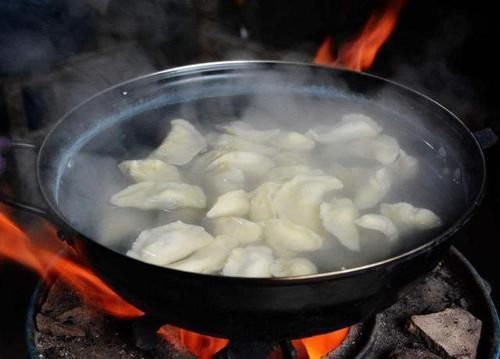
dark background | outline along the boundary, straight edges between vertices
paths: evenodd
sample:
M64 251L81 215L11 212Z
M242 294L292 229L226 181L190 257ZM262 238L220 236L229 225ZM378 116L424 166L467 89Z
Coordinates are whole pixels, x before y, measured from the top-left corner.
M13 137L37 143L60 116L83 99L112 84L149 72L174 66L207 61L250 58L295 60L310 62L325 36L332 35L335 45L349 39L360 30L372 12L385 5L387 1L357 1L241 0L201 1L155 0L140 1L126 0L95 1L71 0L20 0L0 3L0 131ZM396 30L380 52L370 72L402 82L431 96L457 114L474 130L489 127L500 135L497 59L496 55L500 23L495 2L471 1L462 3L451 1L410 0L402 11ZM489 174L488 190L483 205L456 244L493 288L493 297L497 299L500 286L497 265L497 243L500 239L500 146L496 145L486 151ZM17 265L0 262L0 358L25 357L24 324L27 303L37 278ZM6 182L17 195L26 196L33 184L25 183L13 175L20 170L25 175L24 161L10 162ZM21 222L30 223L35 219L23 215Z

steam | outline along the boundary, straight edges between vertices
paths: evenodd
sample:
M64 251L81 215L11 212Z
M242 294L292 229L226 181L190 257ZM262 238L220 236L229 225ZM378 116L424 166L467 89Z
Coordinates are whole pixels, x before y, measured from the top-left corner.
M206 135L214 131L214 124L232 120L241 120L257 128L304 132L316 126L330 126L347 113L362 113L374 118L389 135L396 137L407 153L418 158L424 171L415 183L395 192L394 198L430 208L447 219L455 218L461 196L457 183L463 183L459 156L453 151L457 144L442 128L420 124L427 114L423 111L414 111L412 102L404 98L395 98L392 89L381 88L373 97L377 99L375 106L361 97L349 96L348 84L338 80L329 81L308 71L290 72L252 79L252 86L262 81L262 86L238 105L222 99L207 100L195 106L189 101L159 108L146 106L147 115L138 115L141 125L134 125L125 117L99 134L89 134L76 155L69 154L59 185L59 204L72 223L85 234L121 252L125 252L141 230L172 219L176 213L153 213L131 209L113 208L109 205L109 197L128 184L116 166L122 160L143 158L158 145L169 129L169 121L179 116L193 122ZM63 70L55 72L54 77L40 80L44 84L50 83L49 90L43 93L48 106L45 123L51 123L83 100L111 85L158 69L199 61L246 59L277 59L309 62L315 52L300 46L296 51L272 49L256 40L243 27L236 31L214 21L206 21L216 9L202 13L203 25L198 27L194 3L173 1L167 8L155 1L129 3L89 0L90 7L72 7L68 13L76 20L86 17L99 20L99 16L110 16L97 28L99 40L111 45L97 44L109 50L69 59ZM473 113L469 103L476 105L473 87L442 61L443 54L451 53L461 42L467 30L460 18L451 18L444 23L440 36L431 40L421 65L402 65L397 68L395 79L425 92L439 95L439 99L460 114ZM332 263L337 267L350 267L382 258L392 253L413 247L422 242L421 238L398 249L374 246L365 257L357 257L332 243L330 252L318 253L315 261L325 267ZM33 33L14 41L9 64L15 64L16 54L25 53L23 68L39 68L39 58L52 59L59 54L53 38L38 39ZM87 116L96 118L94 126L103 125L113 112L119 112L134 104L134 98L116 97L119 107L87 112ZM317 168L324 169L331 165L328 155L313 159ZM311 83L306 97L298 89L292 97L294 83ZM335 87L338 97L328 98L329 87ZM344 164L350 168L366 164L357 161ZM67 137L81 140L79 129ZM394 123L396 117L405 118L404 125ZM199 222L198 212L190 221ZM464 98L475 100L470 102L458 100ZM162 46L164 51L151 51ZM416 139L415 133L423 135ZM86 121L82 114L82 125Z
M114 126L107 125L103 131L93 131L91 126L85 142L68 152L76 154L67 162L62 176L59 193L59 204L74 226L85 234L122 253L126 252L142 230L179 220L192 224L204 224L203 216L197 211L143 211L125 208L114 208L108 203L111 196L127 186L130 182L119 172L118 165L121 161L144 158L158 146L169 131L170 120L181 117L189 121L206 136L218 131L217 125L230 121L241 120L257 129L276 129L305 133L309 129L324 126L328 128L339 122L344 115L356 113L372 117L384 130L384 134L394 136L407 154L418 159L420 169L417 178L400 185L395 183L383 202L407 202L419 207L431 209L445 221L444 227L403 238L393 243L366 231L362 236L361 252L350 251L335 240L325 241L325 249L306 256L323 271L350 268L379 260L415 247L430 239L460 214L464 194L457 189L463 182L463 178L453 178L461 160L455 152L459 145L445 130L432 124L433 118L425 117L425 108L416 110L412 97L396 96L392 87L380 87L367 98L352 95L346 83L336 78L329 80L304 67L304 71L294 70L251 75L250 80L230 80L216 91L226 95L219 96L205 83L191 88L177 89L178 100L192 99L181 103L158 105L155 101L138 113L124 114L122 119L114 119ZM315 170L321 170L329 174L338 157L339 148L317 153L307 163ZM340 157L343 166L349 168L367 168L367 173L379 166L369 160ZM190 177L186 169L189 165L179 167L186 181L193 184L204 181L204 177ZM124 97L132 104L138 104L133 92ZM161 98L162 91L152 86L154 97ZM248 94L243 97L229 96L242 91ZM378 209L374 208L361 214L378 213ZM215 199L208 194L211 202L209 208ZM103 118L101 124L112 120ZM343 196L353 196L344 192Z

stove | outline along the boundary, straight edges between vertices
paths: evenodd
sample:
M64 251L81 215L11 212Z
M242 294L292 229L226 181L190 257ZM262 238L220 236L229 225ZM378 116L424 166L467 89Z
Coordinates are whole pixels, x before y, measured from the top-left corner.
M81 0L70 2L23 1L13 5L0 4L0 134L38 144L60 117L84 99L116 83L151 72L183 64L236 59L264 59L312 62L322 47L330 51L327 60L334 62L338 57L341 45L354 39L370 18L391 5L401 6L397 26L378 53L369 72L400 82L424 92L450 108L474 130L489 127L500 134L500 106L496 100L495 56L486 56L486 49L494 43L498 25L492 5L485 3L458 4L452 1L435 2L428 0L414 2L392 1L360 2L356 4L340 0L320 0L307 5L303 1L278 0L270 2L254 0L211 1L147 0L140 3L128 0ZM327 354L331 358L374 357L432 357L428 352L439 353L418 329L408 330L412 316L441 312L448 308L462 308L482 322L478 358L498 358L498 319L494 309L500 286L497 267L496 237L500 231L497 215L500 209L500 183L499 178L500 146L496 145L486 152L490 181L483 205L456 243L458 250L453 249L439 267L418 286L401 297L396 304L367 322L351 327L345 340L335 353ZM85 335L52 338L41 330L37 318L47 297L51 296L56 284L37 284L39 278L21 266L5 261L0 258L0 357L78 357L93 350L90 346L77 348L76 344L100 343L87 328L82 329ZM185 357L190 351L166 335L180 333L177 327L158 337L155 320L118 320L94 310L91 314L98 324L98 336L111 336L117 352L107 357L123 357L119 350L125 350L132 357ZM23 153L8 162L6 173L0 178L13 194L31 202L41 203L31 173L33 157ZM217 351L219 357L228 357L287 356L291 357L304 355L304 345L289 343L231 343ZM9 216L26 229L40 227L40 220L28 214L9 210Z
M396 303L370 320L332 333L311 338L276 342L229 340L204 336L177 328L145 316L137 319L127 320L114 318L84 304L77 292L71 290L56 278L48 284L40 281L31 297L26 324L27 347L30 358L81 358L84 354L94 358L189 358L195 355L202 358L308 358L325 357L334 359L361 358L405 358L408 353L413 353L412 358L439 358L442 353L443 339L429 339L413 328L413 324L430 313L450 312L467 326L467 338L475 338L473 357L482 358L496 358L500 353L500 321L490 295L491 288L478 274L470 263L457 249L452 247L441 263L415 287L404 292ZM445 331L447 327L441 328L439 320L432 320L429 328L422 328L430 333L435 329ZM461 325L453 328L455 335L460 335ZM469 350L463 348L446 350ZM460 315L467 312L465 318Z

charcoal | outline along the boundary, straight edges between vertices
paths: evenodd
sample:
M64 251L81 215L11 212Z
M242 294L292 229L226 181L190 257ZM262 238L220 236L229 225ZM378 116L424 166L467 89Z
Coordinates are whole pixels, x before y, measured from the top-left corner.
M78 326L64 324L58 321L39 313L36 317L36 321L37 327L39 331L45 334L56 336L79 337L85 337L86 335L85 330L84 330Z
M82 358L97 359L115 358L120 359L151 359L152 356L135 347L128 340L131 336L128 330L127 322L112 318L85 305L74 291L67 288L62 281L58 279L50 289L35 319L37 332L35 345L40 357L49 358L55 358L78 359Z
M41 310L42 313L46 314L50 313L56 316L61 314L73 308L78 307L81 303L81 301L77 295L71 295L71 290L65 285L63 281L57 279L51 287L51 289L42 305Z
M402 349L399 349L393 352L389 357L389 359L440 359L441 357L426 350L406 348Z
M414 334L422 338L433 351L446 358L458 358L462 359L466 358L475 359L480 338L482 322L467 311L460 308L449 308L440 312L424 315L416 315L412 316L407 328Z
M177 329L173 327L167 325L162 328L162 333L164 334L158 336L159 339L156 346L153 351L153 357L156 359L193 359L196 357L186 349L180 342L179 333Z

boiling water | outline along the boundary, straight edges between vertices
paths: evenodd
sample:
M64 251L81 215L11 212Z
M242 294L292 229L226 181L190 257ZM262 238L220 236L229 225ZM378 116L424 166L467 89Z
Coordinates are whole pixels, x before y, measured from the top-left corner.
M122 122L98 135L82 147L78 154L69 158L59 184L59 203L68 220L85 235L121 253L125 253L141 231L178 220L192 224L207 225L204 218L205 210L181 209L169 211L145 211L129 208L117 208L109 204L110 197L132 183L119 171L117 165L124 160L144 158L159 145L168 132L170 119L183 118L193 123L198 130L205 134L218 132L217 125L232 120L243 120L257 129L270 129L277 128L283 131L295 131L303 133L309 129L319 126L333 126L344 114L357 113L365 114L375 120L383 129L382 133L396 138L400 146L407 154L417 158L419 165L418 175L413 178L394 185L382 201L386 203L407 202L416 206L430 209L443 220L443 224L437 229L411 233L401 237L395 242L362 231L361 251L350 251L331 236L325 240L323 248L318 251L300 253L301 257L309 258L316 264L320 272L326 272L355 267L379 261L414 248L432 239L448 227L464 204L464 189L461 181L462 169L446 145L447 139L435 135L430 128L422 129L417 119L407 118L359 98L358 102L341 100L317 102L312 106L308 99L264 99L249 106L232 106L230 111L216 99L204 100L198 104L148 111ZM327 176L333 162L338 162L347 167L381 167L376 162L357 159L340 159L337 153L329 154L322 145L318 145L308 156L307 166L324 171ZM216 197L205 184L203 177L190 175L189 164L180 168L188 182L202 186L206 190L209 210ZM326 202L333 196L353 198L351 194L340 191L333 191L324 198ZM260 179L246 184L245 190L249 192L256 188ZM361 211L361 214L379 212L377 207Z

